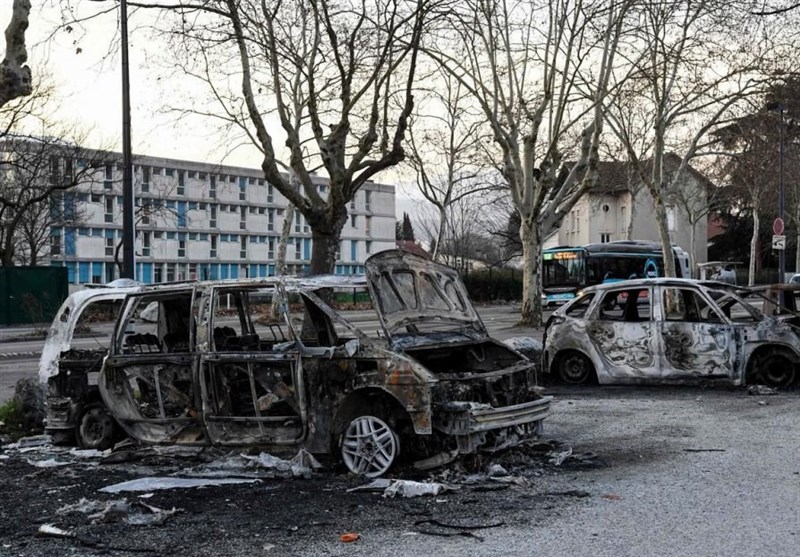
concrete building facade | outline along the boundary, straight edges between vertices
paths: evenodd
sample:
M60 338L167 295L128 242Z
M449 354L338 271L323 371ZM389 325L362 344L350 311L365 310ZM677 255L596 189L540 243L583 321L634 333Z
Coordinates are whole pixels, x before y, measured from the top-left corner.
M137 280L147 284L181 280L267 277L275 274L275 260L288 202L272 185L266 182L261 170L146 156L134 156L134 166ZM80 184L53 200L61 214L79 215L73 226L56 226L51 229L50 265L66 266L72 284L106 283L119 277L115 259L122 232L122 164L113 162L94 174L94 179ZM349 218L343 230L335 270L338 275L363 273L363 263L370 254L395 247L395 186L368 182L348 207ZM311 232L302 215L296 212L287 247L287 262L290 274L303 274L309 271L312 246ZM329 188L327 178L319 177L314 180L319 193L325 198Z

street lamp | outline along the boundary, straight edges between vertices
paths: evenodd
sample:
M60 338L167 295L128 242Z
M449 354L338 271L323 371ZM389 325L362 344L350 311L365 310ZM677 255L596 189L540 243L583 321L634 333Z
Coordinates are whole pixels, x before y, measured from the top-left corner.
M131 145L129 61L128 54L128 39L127 0L119 0L120 6L120 31L122 66L122 134L123 168L123 241L122 249L123 255L122 278L136 279L135 260L135 247L134 190ZM95 2L102 2L106 0L91 0Z
M780 120L779 123L779 189L778 212L778 217L783 224L784 219L784 201L785 197L784 188L784 173L783 169L784 161L784 114L785 108L783 104L779 102L773 101L767 104L766 108L770 111L778 111ZM781 248L778 252L779 261L778 264L779 283L785 282L785 250Z

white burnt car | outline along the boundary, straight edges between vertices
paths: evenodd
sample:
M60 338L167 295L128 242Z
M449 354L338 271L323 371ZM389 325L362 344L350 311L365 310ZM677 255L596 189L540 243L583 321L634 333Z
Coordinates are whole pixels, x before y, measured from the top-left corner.
M790 319L766 316L738 295L733 288L683 279L660 278L627 281L587 288L573 301L553 313L546 327L542 368L568 384L596 382L602 384L679 383L764 384L781 387L796 385L800 358L800 337Z
M339 456L350 472L371 476L385 474L401 453L438 464L458 454L513 445L536 434L550 411L550 397L542 397L534 387L533 364L518 353L489 337L455 270L399 251L378 253L366 262L367 277L274 278L180 283L138 288L126 296L98 381L99 393L111 417L129 436L143 443L262 447L275 453L305 449L313 454ZM375 309L372 329L383 328L380 335L371 336L357 328L325 301L367 286ZM279 319L269 317L273 300L281 310Z

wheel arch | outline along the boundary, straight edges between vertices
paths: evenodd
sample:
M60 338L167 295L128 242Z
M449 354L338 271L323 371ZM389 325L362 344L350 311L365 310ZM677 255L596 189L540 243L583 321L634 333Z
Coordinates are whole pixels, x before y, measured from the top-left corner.
M351 392L340 402L334 416L331 429L332 436L337 437L343 433L349 423L358 416L370 414L388 421L393 426L406 420L414 422L412 417L399 400L391 392L375 387L366 387Z
M588 383L593 384L599 384L596 362L585 350L574 348L565 348L559 350L554 354L548 367L548 372L552 376L560 379L559 368L562 360L572 354L576 354L582 356L591 365Z
M759 372L757 366L760 359L772 354L779 354L785 356L793 363L796 368L800 367L800 355L789 345L778 343L769 343L757 347L750 353L746 363L745 370L744 384L747 385L753 384ZM796 386L800 381L797 375L792 383Z

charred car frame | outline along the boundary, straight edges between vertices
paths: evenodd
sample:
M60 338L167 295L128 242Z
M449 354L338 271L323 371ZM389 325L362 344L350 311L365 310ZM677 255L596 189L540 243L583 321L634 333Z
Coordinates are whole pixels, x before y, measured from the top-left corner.
M533 364L515 351L489 337L455 270L408 254L392 251L377 254L367 261L365 277L325 277L213 281L143 287L127 295L98 381L101 398L117 423L131 437L143 443L233 446L253 445L276 451L304 449L319 455L339 455L349 471L369 476L383 475L402 454L431 457L496 449L513 444L538 432L550 409L550 397L542 397L535 388ZM334 289L368 287L383 333L368 337L333 308ZM269 309L274 302L280 309L280 319L271 319Z
M764 314L737 294L736 289L719 284L678 279L661 278L629 281L587 288L580 296L554 313L546 326L543 369L568 383L598 382L602 384L675 383L717 383L735 385L761 383L779 387L796 386L800 361L800 339L793 316L775 317Z

